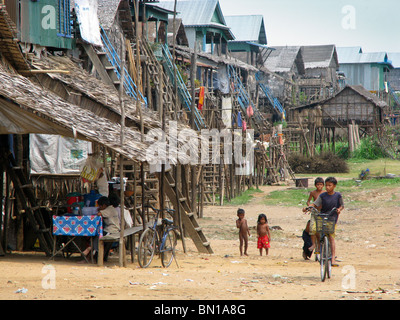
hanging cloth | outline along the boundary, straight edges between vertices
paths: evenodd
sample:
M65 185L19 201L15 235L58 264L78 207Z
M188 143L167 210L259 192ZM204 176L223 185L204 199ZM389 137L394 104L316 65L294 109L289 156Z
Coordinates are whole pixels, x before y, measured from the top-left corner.
M242 118L241 113L239 110L237 117L237 124L239 128L242 127Z
M247 124L245 120L243 120L243 129L244 131L247 130Z
M199 94L198 109L201 110L202 110L204 103L204 98L205 88L206 87L202 86L200 88Z
M249 105L246 110L248 117L250 118L254 113L253 109L251 105Z

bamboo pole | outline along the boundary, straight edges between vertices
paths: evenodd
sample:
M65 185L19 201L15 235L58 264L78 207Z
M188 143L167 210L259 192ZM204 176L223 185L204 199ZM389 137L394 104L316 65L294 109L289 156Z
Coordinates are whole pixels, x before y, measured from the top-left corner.
M175 0L174 3L173 27L173 52L174 78L174 90L175 98L174 119L177 123L178 120L178 111L179 101L177 89L177 69L175 64L176 54L176 12L177 0ZM179 231L181 235L183 250L186 254L186 245L183 233L182 220L182 214L180 208L180 206L178 205L176 209L177 215L178 225ZM179 196L178 194L179 188L179 183L178 183L180 172L181 174L181 169L178 162L175 169L175 189L176 201L179 205Z
M125 229L124 211L125 207L124 202L124 179L123 156L121 153L119 158L120 164L120 228L119 251L119 267L126 267L126 259L124 243L124 227ZM119 92L119 96L121 111L121 130L120 143L122 148L124 145L125 117L125 110L123 92L124 88L125 66L125 58L126 54L125 41L123 34L121 32L121 74Z

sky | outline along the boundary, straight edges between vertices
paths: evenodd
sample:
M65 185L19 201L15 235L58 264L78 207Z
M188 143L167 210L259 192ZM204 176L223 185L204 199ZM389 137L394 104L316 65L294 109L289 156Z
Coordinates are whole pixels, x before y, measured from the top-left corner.
M268 45L272 47L286 45L311 45L334 44L338 47L361 46L364 52L400 52L400 0L274 0L219 0L220 5L224 16L233 15L250 15L254 14L263 15L266 30Z

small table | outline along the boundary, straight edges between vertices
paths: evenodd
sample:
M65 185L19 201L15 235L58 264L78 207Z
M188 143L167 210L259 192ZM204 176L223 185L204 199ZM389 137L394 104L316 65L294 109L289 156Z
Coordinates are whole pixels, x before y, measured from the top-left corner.
M94 237L99 236L99 238L103 236L103 228L102 217L97 215L85 216L69 216L66 215L62 216L53 216L53 232L54 238L53 253L52 258L57 254L65 249L69 243L72 243L78 250L87 262L89 262L79 247L74 241L76 237L81 236L90 237L91 245L93 248L92 242ZM61 248L56 251L56 236L66 236L70 237L69 241Z

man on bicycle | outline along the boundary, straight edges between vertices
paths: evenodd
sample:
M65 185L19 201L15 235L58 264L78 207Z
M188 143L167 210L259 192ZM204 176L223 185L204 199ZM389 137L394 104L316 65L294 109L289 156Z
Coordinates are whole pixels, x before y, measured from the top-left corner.
M325 181L325 187L326 191L325 193L321 193L317 199L312 205L317 208L320 212L324 214L331 213L331 217L335 224L337 223L338 217L341 212L344 208L343 200L342 195L338 192L334 191L337 184L336 178L332 177L328 177ZM332 256L332 266L336 267L340 266L335 261L336 257L335 255L336 251L335 240L335 233L329 235L329 239L331 244ZM333 208L337 208L335 211L331 212Z

